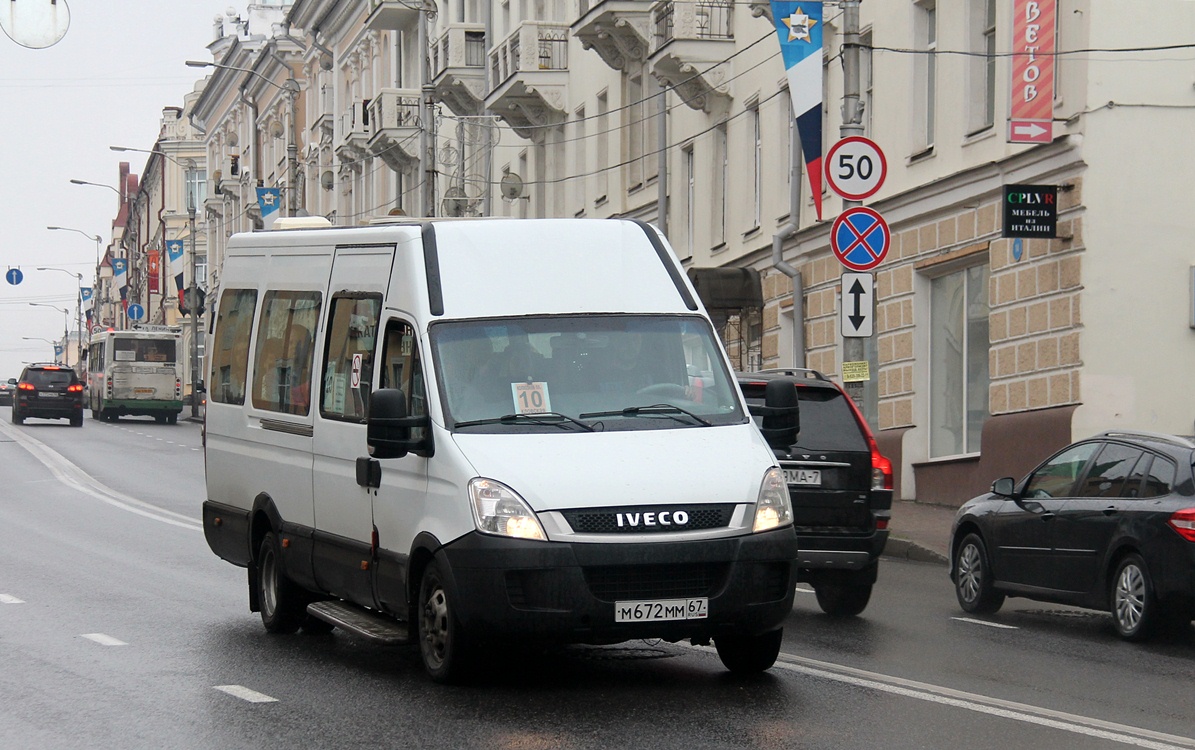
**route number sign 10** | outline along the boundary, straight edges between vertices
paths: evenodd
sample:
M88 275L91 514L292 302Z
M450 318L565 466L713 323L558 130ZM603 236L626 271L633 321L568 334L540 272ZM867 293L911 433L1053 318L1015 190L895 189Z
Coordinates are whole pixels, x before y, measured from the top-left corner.
M887 167L886 160L880 148L872 140L859 136L850 136L840 140L830 148L825 163L825 175L827 183L833 191L846 200L861 201L876 193L882 185L886 177Z

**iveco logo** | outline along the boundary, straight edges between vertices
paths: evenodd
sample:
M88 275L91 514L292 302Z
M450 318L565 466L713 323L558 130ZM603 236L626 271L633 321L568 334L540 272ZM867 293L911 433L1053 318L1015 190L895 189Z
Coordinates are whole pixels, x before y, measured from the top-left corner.
M630 513L616 513L618 527L683 526L689 523L689 515L685 510L673 511Z

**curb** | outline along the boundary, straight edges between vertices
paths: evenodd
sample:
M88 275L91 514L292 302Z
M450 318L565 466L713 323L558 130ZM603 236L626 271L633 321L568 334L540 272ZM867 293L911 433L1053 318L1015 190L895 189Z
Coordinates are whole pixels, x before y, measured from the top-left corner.
M895 537L889 537L882 556L906 560L944 565L949 564L946 556L912 541Z

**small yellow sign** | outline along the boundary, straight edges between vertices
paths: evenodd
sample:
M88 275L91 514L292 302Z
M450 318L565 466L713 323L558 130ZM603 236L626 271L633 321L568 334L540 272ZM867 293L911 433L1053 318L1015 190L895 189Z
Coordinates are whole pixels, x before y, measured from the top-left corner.
M865 382L870 380L869 365L868 361L842 362L842 380L845 383L858 382Z

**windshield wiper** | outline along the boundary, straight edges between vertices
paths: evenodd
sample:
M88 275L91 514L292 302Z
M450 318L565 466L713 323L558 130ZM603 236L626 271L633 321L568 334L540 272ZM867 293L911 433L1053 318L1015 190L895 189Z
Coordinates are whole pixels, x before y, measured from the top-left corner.
M558 412L539 412L535 413L510 414L499 417L458 422L454 423L454 428L493 424L514 424L525 422L540 425L566 428L566 423L575 425L589 432L594 432L596 428L586 423Z
M704 426L712 426L712 423L700 416L684 408L669 403L659 403L651 405L628 407L621 410L586 413L578 415L582 419L610 416L622 416L627 417L651 415L662 415L683 423L687 423L672 412L681 413Z

